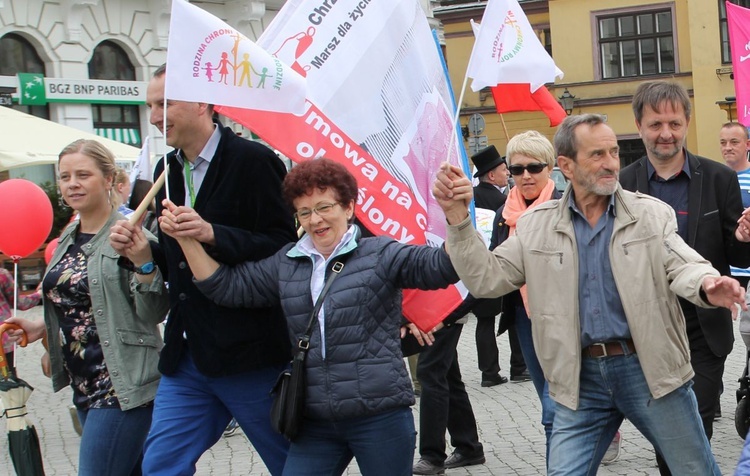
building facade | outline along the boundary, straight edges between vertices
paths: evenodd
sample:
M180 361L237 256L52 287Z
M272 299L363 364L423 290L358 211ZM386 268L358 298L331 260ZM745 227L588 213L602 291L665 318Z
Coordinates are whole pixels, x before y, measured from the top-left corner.
M562 97L567 91L573 98L572 113L603 113L617 134L622 149L621 158L624 166L644 154L630 105L633 93L641 82L658 79L676 80L686 87L694 104L686 146L694 153L719 160L718 132L722 123L737 119L724 0L689 1L605 0L594 2L583 0L521 0L521 4L535 31L565 76L548 87L555 97ZM448 65L454 87L460 89L473 42L469 19L480 22L487 2L441 1L441 6L435 9L435 17L444 24ZM502 118L495 112L492 96L489 92L474 93L468 88L462 108L462 123L467 124L470 116L478 112L485 118L486 140L504 151L508 137L525 130L535 129L552 138L554 132L543 113L505 113ZM750 8L750 0L730 0L736 4Z

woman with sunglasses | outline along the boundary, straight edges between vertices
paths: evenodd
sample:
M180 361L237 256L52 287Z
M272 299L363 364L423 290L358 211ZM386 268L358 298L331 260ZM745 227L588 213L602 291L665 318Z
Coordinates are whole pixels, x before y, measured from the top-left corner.
M537 131L527 131L511 138L506 149L509 170L515 181L515 187L511 190L505 203L498 211L495 218L490 246L490 251L506 240L514 231L519 217L526 211L550 199L559 199L562 195L555 187L555 182L549 178L555 163L554 148L548 139ZM533 346L531 322L527 314L527 293L525 284L521 289L505 296L503 300L503 312L514 316L517 333L526 365L542 405L542 421L547 439L547 457L554 416L554 404L548 394L547 385Z
M306 362L306 401L301 431L291 443L283 475L341 475L354 457L363 475L411 475L416 436L411 407L415 402L410 378L404 364L400 341L402 288L432 290L444 287L459 280L443 248L405 245L386 237L361 238L358 227L352 224L358 190L355 177L341 164L322 158L298 164L286 177L283 184L284 197L306 234L296 243L290 243L268 259L231 266L221 265L210 257L199 242L173 235L180 225L170 211L175 207L167 201L161 219L161 230L179 242L189 263L199 289L218 304L231 307L261 307L281 304L294 348L305 331L313 309L335 262L340 261L345 265L325 296L312 332Z

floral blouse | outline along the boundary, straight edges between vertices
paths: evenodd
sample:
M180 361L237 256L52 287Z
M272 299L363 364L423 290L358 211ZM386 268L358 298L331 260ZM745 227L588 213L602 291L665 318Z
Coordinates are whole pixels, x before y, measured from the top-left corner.
M62 311L63 316L59 323L63 359L65 368L70 377L74 403L78 409L83 410L94 408L119 408L119 403L106 366L92 309L87 271L87 258L81 247L93 238L94 234L79 233L74 244L65 253L60 260L45 276L43 286L45 296Z
M12 316L15 286L12 274L4 268L0 268L0 324L8 318ZM25 295L19 295L18 304L17 308L20 310L27 310L39 304L41 300L41 293L35 292ZM6 354L13 351L13 345L8 340L7 335L3 334L3 348Z

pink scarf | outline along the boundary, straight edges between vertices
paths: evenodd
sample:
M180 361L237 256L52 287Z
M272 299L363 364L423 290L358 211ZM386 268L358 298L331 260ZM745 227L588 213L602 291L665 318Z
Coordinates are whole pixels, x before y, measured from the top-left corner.
M517 222L521 215L528 210L534 208L543 203L550 200L555 189L555 184L553 180L549 179L539 196L530 205L526 206L526 200L521 193L518 186L511 189L505 204L503 212L503 217L509 228L508 236L514 236ZM520 290L524 306L528 314L529 310L528 301L528 294L526 285L523 285Z

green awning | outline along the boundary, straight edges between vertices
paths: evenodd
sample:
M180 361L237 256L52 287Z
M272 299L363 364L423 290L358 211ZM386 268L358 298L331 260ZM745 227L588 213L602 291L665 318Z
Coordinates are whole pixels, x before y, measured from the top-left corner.
M94 130L97 135L126 144L140 146L141 142L140 133L138 129L132 128L95 128Z

